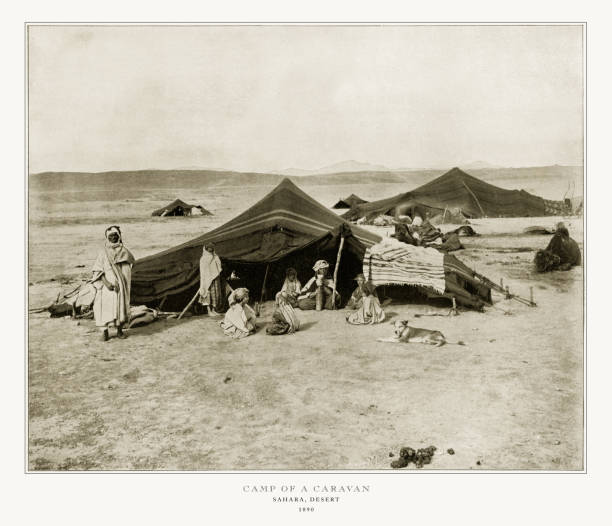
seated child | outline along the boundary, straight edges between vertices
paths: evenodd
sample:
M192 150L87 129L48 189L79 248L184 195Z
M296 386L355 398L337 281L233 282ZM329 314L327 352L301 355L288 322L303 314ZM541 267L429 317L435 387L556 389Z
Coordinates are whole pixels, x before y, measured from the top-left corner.
M267 334L274 335L290 334L299 330L300 323L296 312L289 301L288 295L284 292L279 292L276 296L276 307L272 317L272 323L266 330Z

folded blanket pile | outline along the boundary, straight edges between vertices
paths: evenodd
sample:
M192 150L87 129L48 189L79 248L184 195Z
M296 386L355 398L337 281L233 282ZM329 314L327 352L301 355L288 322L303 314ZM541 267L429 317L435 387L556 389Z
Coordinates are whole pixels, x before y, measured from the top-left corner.
M402 243L392 238L388 238L366 250L363 262L363 273L375 286L386 285L411 285L429 288L441 294L445 292L444 254L433 248L418 247Z

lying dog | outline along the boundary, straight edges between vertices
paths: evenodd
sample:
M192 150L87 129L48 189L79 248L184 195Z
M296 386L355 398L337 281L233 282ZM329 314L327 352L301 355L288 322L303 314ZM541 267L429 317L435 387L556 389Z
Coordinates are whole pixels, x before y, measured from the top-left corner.
M391 323L394 327L394 337L376 339L380 342L391 343L421 343L434 345L438 347L447 344L465 345L463 341L453 342L449 342L440 331L412 327L408 325L408 320L399 320Z

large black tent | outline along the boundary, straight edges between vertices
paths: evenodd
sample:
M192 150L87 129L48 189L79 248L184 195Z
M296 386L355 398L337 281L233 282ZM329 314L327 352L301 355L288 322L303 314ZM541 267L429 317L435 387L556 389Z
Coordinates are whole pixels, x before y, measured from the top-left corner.
M242 285L250 289L254 299L258 299L265 279L266 290L280 291L286 268L291 266L297 269L299 278L303 283L312 276L312 264L318 259L325 259L334 267L341 238L345 239L338 276L338 291L346 301L355 285L352 278L363 270L363 257L365 249L383 240L380 236L347 222L310 197L287 178L255 205L225 224L186 243L136 261L132 276L132 303L156 305L165 297L165 308L183 308L199 287L199 262L205 242L214 242L225 271L235 271L242 280ZM459 302L469 306L482 307L483 300L490 302L490 289L484 290L468 268L452 256L444 256L444 267L448 291L457 297Z
M397 215L400 208L410 208L410 203L419 203L425 210L426 215L430 216L448 208L457 208L467 217L477 218L482 217L536 217L552 215L561 215L567 212L567 207L563 201L547 200L522 190L510 190L498 187L474 177L456 167L437 178L407 193L387 199L381 200L358 206L346 213L343 217L349 220L380 214Z

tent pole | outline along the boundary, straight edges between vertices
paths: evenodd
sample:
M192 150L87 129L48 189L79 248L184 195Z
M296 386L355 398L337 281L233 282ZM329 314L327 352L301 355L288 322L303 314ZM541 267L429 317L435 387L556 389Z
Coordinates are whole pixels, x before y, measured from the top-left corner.
M484 218L486 215L479 201L475 195L464 181L462 181L462 185L463 184L470 194L475 200Z
M483 283L487 285L492 289L496 291L506 295L506 299L513 299L522 303L529 306L538 306L534 302L532 305L530 301L519 296L514 294L511 294L508 286L503 287L503 279L500 279L500 285L498 285L494 282L490 280L485 276L475 272L474 275L480 279Z
M167 299L168 296L166 294L162 299L158 307L158 310L161 310L164 304Z
M342 234L338 250L336 262L333 277L332 301L332 310L335 310L336 306L335 303L336 285L338 272L345 238Z
M533 287L529 287L530 291L530 306L536 306L536 303L534 301L533 291Z
M260 298L260 303L263 303L266 290L265 289L270 264L268 263L266 267L266 269L262 286Z
M179 321L185 313L192 305L194 303L198 296L200 291L198 289L193 297L187 305L179 315L178 317Z

